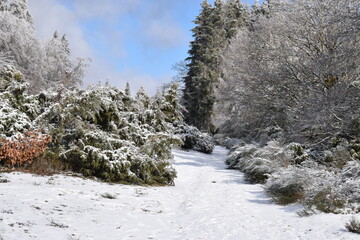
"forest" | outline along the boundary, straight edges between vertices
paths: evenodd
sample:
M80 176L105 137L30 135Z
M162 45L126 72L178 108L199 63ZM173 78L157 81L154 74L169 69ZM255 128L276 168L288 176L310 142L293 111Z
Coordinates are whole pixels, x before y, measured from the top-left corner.
M336 213L360 213L360 4L358 0L268 0L250 7L237 0L215 0L213 4L203 0L199 14L194 21L193 38L189 46L188 57L175 65L179 72L175 82L170 83L154 96L148 96L142 88L135 96L131 96L129 83L123 91L107 84L103 86L97 85L84 89L80 86L89 61L85 58L73 58L67 37L55 31L50 41L42 45L36 36L34 22L25 0L0 1L0 170L19 169L45 174L60 171L70 171L110 182L155 185L173 185L176 172L172 166L172 148L176 146L211 154L215 145L222 145L231 150L226 162L229 168L243 171L249 183L263 183L267 194L278 204L302 203L305 207L301 215L310 215L317 212Z
M185 119L200 129L214 135L216 141L231 148L231 153L226 161L230 168L237 169L245 173L245 178L252 183L264 183L267 194L280 204L302 203L307 207L302 214L309 215L317 211L337 213L350 211L359 212L360 148L360 26L359 2L350 0L341 1L325 0L294 0L290 1L264 1L262 5L255 5L250 9L236 1L215 1L213 6L204 0L201 12L195 21L196 27L192 30L194 38L190 45L189 56L182 65L184 72L184 88L183 103L186 108Z
M35 35L34 21L28 9L27 1L15 0L10 3L0 1L0 13L1 23L0 47L1 51L0 60L0 136L1 140L0 161L2 168L7 169L20 168L37 173L44 174L60 171L72 171L88 177L96 177L105 181L138 184L172 185L176 173L168 160L172 158L171 147L175 145L210 153L214 147L210 137L183 122L182 107L179 103L176 83L152 98L141 88L133 98L130 93L130 84L123 90L107 85L103 86L97 85L83 90L80 86L87 63L86 59L79 58L73 62L66 35L61 36L55 31L50 41L43 46Z

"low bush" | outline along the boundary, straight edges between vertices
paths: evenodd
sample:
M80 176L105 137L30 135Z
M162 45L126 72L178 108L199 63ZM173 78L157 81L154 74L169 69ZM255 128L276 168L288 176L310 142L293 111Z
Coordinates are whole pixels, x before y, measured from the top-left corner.
M360 202L360 163L355 157L358 150L356 141L352 141L350 144L345 141L340 141L332 148L326 151L319 149L306 149L302 145L295 143L284 145L276 141L271 141L264 145L239 143L233 150L225 161L229 168L238 169L243 172L245 180L251 183L265 183L265 191L276 203L284 205L299 202L305 206L304 215L318 211L330 213L355 213L360 212L360 207L358 203Z
M251 183L264 183L270 174L280 167L289 165L291 162L293 151L288 148L290 147L283 147L282 144L276 141L272 141L267 143L267 145L263 147L253 144L240 144L229 156L225 161L226 164L228 164L229 168L238 169L245 173L245 179Z
M232 138L228 137L223 134L218 134L214 135L214 140L215 144L226 148L230 150L231 149L235 146L241 142L241 140L236 138Z
M51 175L60 173L70 171L71 169L70 165L64 162L59 159L58 155L50 151L45 151L41 156L36 158L32 163L28 165L25 169L30 172L34 174L41 175Z
M268 195L272 197L275 202L282 204L288 204L297 202L301 202L305 207L305 212L313 212L318 211L328 213L356 213L360 212L359 201L360 203L360 164L356 161L348 162L340 172L336 171L331 171L323 166L317 164L311 161L306 161L299 165L294 165L278 169L271 174L265 185L265 189Z
M305 194L305 190L309 184L308 174L307 174L306 170L301 170L294 167L288 168L282 168L272 174L267 181L265 185L265 190L268 195L277 203L283 205L294 203L298 201L304 200Z
M333 187L328 187L328 188L318 192L312 196L307 198L305 203L307 208L314 208L319 211L321 212L330 213L340 213L342 208L344 208L346 203L342 196L335 191Z
M96 177L105 181L140 184L172 185L177 172L171 167L171 147L182 142L174 133L173 121L182 121L181 107L177 99L177 86L173 85L163 93L151 98L142 90L134 98L130 95L130 91L123 91L115 87L107 86L95 86L84 90L75 88L58 91L51 90L35 95L27 95L27 85L21 74L14 67L6 66L0 70L0 138L3 138L1 147L0 158L1 163L16 167L21 166L35 173L48 174L54 171L69 170L91 177ZM49 135L32 136L32 133L26 132L27 128L45 129ZM46 144L53 138L52 142L44 155L40 156L46 148ZM204 143L200 142L196 145L204 151L210 151L204 147L199 147ZM26 139L12 137L23 133ZM36 161L31 161L37 157Z
M19 167L21 166L30 164L34 159L42 154L47 148L47 144L51 142L52 138L51 135L43 134L39 131L25 131L24 134L19 134L9 139L1 139L0 160L4 162L5 165L13 167L15 166Z
M351 218L349 222L345 224L346 229L351 232L355 233L360 234L360 221L358 220L354 217L352 218Z
M202 152L207 154L211 154L215 146L213 141L211 137L205 133L201 133L196 127L190 126L184 123L180 122L174 124L175 128L174 132L183 142L184 143L180 146L184 149L192 149L196 151Z

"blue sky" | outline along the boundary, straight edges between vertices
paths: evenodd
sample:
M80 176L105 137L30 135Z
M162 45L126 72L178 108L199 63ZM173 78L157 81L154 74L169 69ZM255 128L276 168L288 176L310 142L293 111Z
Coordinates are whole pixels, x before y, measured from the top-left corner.
M92 59L85 77L84 85L108 82L123 89L127 81L131 83L132 92L136 92L139 87L143 86L149 94L154 94L156 90L162 83L170 81L176 73L172 68L174 64L186 58L189 47L189 43L192 39L190 30L194 27L192 22L199 13L202 0L28 0L31 12L36 22L37 33L41 40L45 42L49 40L56 29L61 34L66 34L70 42L73 55L77 57L88 57ZM252 5L254 0L243 1Z

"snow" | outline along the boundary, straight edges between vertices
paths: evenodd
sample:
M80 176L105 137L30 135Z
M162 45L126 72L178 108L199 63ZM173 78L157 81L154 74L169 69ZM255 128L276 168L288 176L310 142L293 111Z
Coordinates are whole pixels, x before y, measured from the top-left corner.
M47 177L21 173L1 173L0 179L6 179L11 182L0 183L0 240L29 239L100 239L218 239L237 239L246 240L267 239L271 240L306 239L348 240L359 239L359 235L347 232L344 225L352 215L321 214L301 218L296 214L302 207L295 205L285 207L273 204L265 194L261 185L246 184L243 180L243 175L239 171L225 169L226 150L217 146L212 155L189 151L174 150L175 160L173 164L179 174L174 187L150 187L108 184L81 178L62 175Z

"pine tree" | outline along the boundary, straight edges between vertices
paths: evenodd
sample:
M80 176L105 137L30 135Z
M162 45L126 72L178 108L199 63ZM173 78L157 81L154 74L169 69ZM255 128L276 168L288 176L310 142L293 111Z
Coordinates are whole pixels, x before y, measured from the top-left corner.
M0 0L0 12L7 11L8 7L7 0Z
M32 25L34 25L34 21L29 11L28 5L28 1L26 0L14 0L10 3L9 10L12 14L16 16L20 19L24 19Z
M59 35L57 31L55 31L51 40L47 44L45 48L46 53L47 71L46 79L48 83L54 87L59 84L63 84L66 81L67 75L72 69L72 64L70 58L70 50L68 44L69 44L64 34L62 38L59 38Z
M192 30L194 39L190 44L189 57L186 59L188 63L187 66L188 71L183 80L185 84L183 101L187 112L185 112L185 119L187 123L195 126L203 131L212 132L215 130L213 124L214 105L216 101L215 90L219 81L222 76L220 65L222 61L222 53L228 44L228 39L234 36L238 27L243 24L245 15L242 6L238 1L234 0L225 3L221 0L216 0L213 7L205 0L202 4L202 9L199 15L194 22L197 25Z
M138 104L139 109L142 110L149 109L151 103L151 99L150 98L146 93L143 87L140 87L140 88L136 95L136 98L135 98Z
M225 37L229 40L234 37L238 31L239 27L245 26L246 24L247 12L245 8L240 2L239 0L227 0L224 7L225 17L225 27L227 36Z
M209 52L209 48L212 44L212 25L210 19L213 10L211 5L205 0L202 4L202 10L200 14L194 22L197 26L192 29L194 40L190 43L191 48L189 51L189 56L186 60L189 62L188 67L189 70L184 79L185 84L184 95L184 103L187 110L185 114L186 122L203 130L208 130L211 114L211 109L213 102L211 94L212 90L210 85L211 79L211 70L209 69L212 62L212 56Z
M161 108L162 112L166 115L165 120L170 123L178 122L179 121L183 121L183 116L182 112L184 107L180 105L178 95L178 85L177 83L173 83L169 88L165 94L164 93L163 102Z
M131 96L130 85L128 81L126 84L125 91L126 95Z

